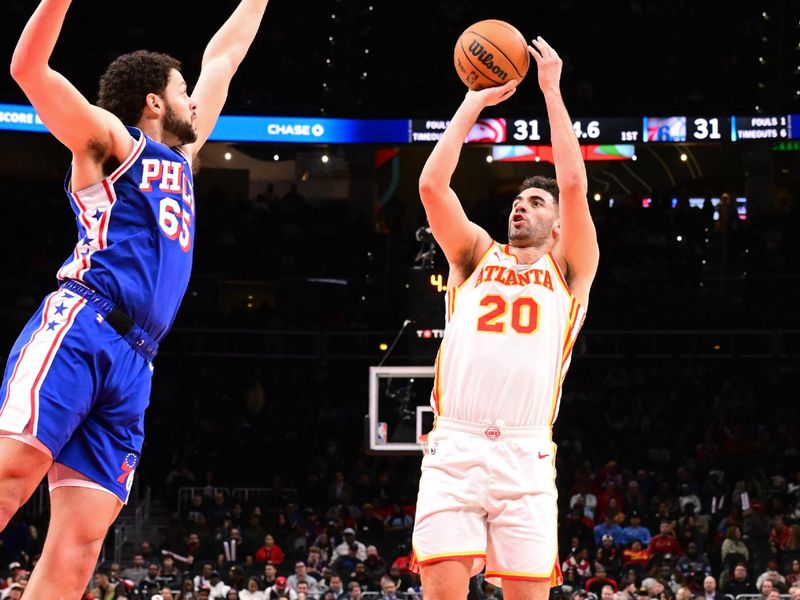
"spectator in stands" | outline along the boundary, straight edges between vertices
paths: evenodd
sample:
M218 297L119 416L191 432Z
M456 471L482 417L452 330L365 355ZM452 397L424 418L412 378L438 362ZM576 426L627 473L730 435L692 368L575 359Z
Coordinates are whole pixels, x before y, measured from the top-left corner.
M597 499L596 520L603 521L611 508L615 507L618 509L623 506L623 501L622 496L618 493L616 484L613 480L609 480L604 485L602 491L598 494Z
M113 600L116 595L115 590L116 586L110 580L108 569L104 567L99 568L94 575L94 586L91 591L92 597L101 600Z
M789 536L781 552L781 556L785 570L789 570L791 565L794 560L800 560L800 525L796 524L791 524ZM800 501L796 504L800 509Z
M770 581L774 587L783 593L787 590L787 583L785 578L778 570L778 565L776 561L769 561L765 571L756 578L756 588L761 589L763 582Z
M264 543L256 552L255 557L255 561L261 563L272 562L277 568L284 562L284 553L280 547L276 545L273 536L267 533L264 538Z
M258 579L254 577L250 577L247 581L247 588L238 592L239 600L267 600L266 592L259 590Z
M580 503L582 505L583 513L594 522L598 501L597 496L594 495L591 490L591 484L587 481L585 481L580 484L578 492L573 495L570 499L570 508L574 509L576 504Z
M321 551L319 547L313 545L309 547L306 562L308 574L317 579L321 576L323 568L329 564L322 559Z
M564 580L562 585L562 589L565 593L569 594L582 589L584 580L578 575L574 566L570 566L562 571Z
M331 562L335 562L340 556L350 555L352 546L356 545L356 553L355 553L357 560L362 561L366 560L367 557L366 546L355 538L355 530L349 527L344 529L343 533L344 539L342 543L335 547L332 557Z
M244 570L241 565L233 564L228 570L227 583L233 588L237 590L241 590L245 588L245 579L246 575Z
M270 587L274 585L277 578L277 572L276 568L273 564L269 562L265 564L262 575L260 576L259 585L260 589L265 590Z
M166 586L175 589L180 587L183 580L182 572L178 569L172 556L167 555L163 557L159 577L159 587Z
M706 575L703 581L703 592L697 596L699 600L722 600L722 594L717 589L717 583L715 578L711 575Z
M768 600L771 593L775 588L771 580L767 579L763 580L760 586L756 586L760 592L762 600Z
M751 594L755 592L755 587L748 577L747 566L743 563L737 563L733 569L733 577L728 579L724 584L722 588L722 593L731 595L735 597L741 594Z
M559 528L560 544L561 548L594 545L594 540L593 523L585 516L581 510L572 510L567 513L566 518ZM572 543L572 538L577 538L577 544Z
M800 559L793 559L790 564L790 568L789 572L786 576L786 584L790 589L800 583Z
M644 547L648 545L651 539L651 534L649 530L641 524L641 518L638 510L633 510L630 514L630 521L628 526L623 528L620 543L621 546L630 546L634 539L638 539Z
M328 488L327 498L330 504L349 504L352 498L353 492L352 487L347 483L344 475L340 470L334 473L334 479Z
M231 528L228 535L223 537L218 544L217 559L217 564L231 564L244 563L248 555L252 556L252 551L246 547L243 541L239 528Z
M688 483L684 483L680 485L678 501L679 510L684 513L685 506L690 503L692 504L695 510L699 510L701 506L701 500L691 489Z
M311 545L319 548L321 560L326 564L330 564L334 549L331 542L329 534L323 529L314 540Z
M211 504L205 509L204 513L210 527L215 528L221 526L226 518L230 518L230 510L227 505L224 492L220 490L214 490Z
M649 509L649 504L647 501L646 497L642 491L639 483L636 479L632 479L627 484L626 491L623 498L624 506L626 511L631 514L635 511L640 515L646 513Z
M599 596L603 586L606 585L611 585L615 593L618 588L617 582L613 579L609 577L602 565L597 565L594 576L587 580L584 586L584 590L587 592L593 593L597 596Z
M659 558L665 554L671 554L676 556L682 554L682 550L678 543L670 520L665 519L661 521L659 528L659 534L652 537L648 548L654 558Z
M639 539L634 539L631 544L630 548L626 548L623 552L622 560L623 568L627 569L632 566L636 568L638 573L642 573L647 567L652 556L649 550L645 547Z
M777 545L781 549L783 549L788 541L790 534L790 529L786 526L782 515L776 515L773 519L772 527L770 533L769 540Z
M21 600L23 591L24 591L24 586L18 583L13 583L3 592L5 593L4 600Z
M354 543L349 546L347 554L339 555L334 562L331 567L325 567L323 570L331 568L337 573L344 575L353 571L357 563L360 562L357 555L358 551L358 546Z
M721 548L721 561L723 565L727 565L733 562L742 562L747 563L749 560L749 551L742 539L742 534L740 528L735 525L731 525L727 531L726 537L723 542Z
M562 571L565 572L570 568L574 569L578 577L585 581L587 579L592 575L591 563L589 559L589 553L587 547L579 547L575 553L571 553L562 564Z
M678 559L676 566L677 570L683 575L686 585L694 592L699 592L702 586L705 577L711 574L711 567L709 559L704 552L701 552L695 542L690 542L686 548L686 553Z
M390 541L396 544L401 544L405 543L410 539L411 529L413 526L413 520L411 516L405 513L399 503L393 503L391 507L390 513L384 520L384 530L386 537L388 543Z
M596 548L595 561L595 565L602 565L607 574L611 577L617 579L620 573L622 565L621 557L612 537L608 534L603 536L600 547Z
M193 578L193 582L195 591L196 591L206 586L210 586L211 575L214 569L211 563L206 562L202 564L201 572Z
M386 572L387 568L386 564L383 558L379 555L378 550L375 546L369 546L367 549L367 558L364 562L369 579L371 583L370 587L370 591L379 588L381 579Z
M382 578L380 583L382 592L381 600L399 600L397 594L397 590L395 582L387 576Z
M384 528L383 521L375 515L374 506L368 502L362 505L361 511L361 515L356 522L356 532L357 538L361 540L366 544L374 544L380 542L384 536Z
M357 581L352 581L347 586L348 600L360 600L362 596L362 589L360 585Z
M659 505L663 503L666 505L666 508L670 516L677 515L680 509L678 500L672 492L671 486L668 482L664 481L659 484L658 491L651 499L651 510L660 510Z
M615 592L614 588L610 585L607 584L602 586L599 598L602 600L614 600L615 596Z
M679 520L677 539L681 548L687 548L690 543L694 543L702 551L705 547L705 541L706 537L697 525L695 514L687 514ZM687 504L686 507L691 507L691 504Z
M348 579L351 583L354 582L358 584L363 592L371 589L371 583L367 573L366 567L363 562L358 562L355 566L354 570L349 575Z
M790 600L800 600L800 586L791 586L788 591L790 598Z
M306 564L302 561L296 561L295 565L294 574L289 577L286 582L290 589L297 591L297 584L300 582L305 582L308 584L309 590L315 590L318 581L309 575L308 576Z
M140 581L137 587L142 595L146 594L147 590L153 589L157 590L161 588L159 584L160 568L159 564L153 562L148 565L147 572L145 576Z
M141 580L147 573L147 569L143 557L139 552L133 556L133 563L131 567L126 568L122 571L121 576L124 579L132 581L134 585L138 585Z
M209 583L210 596L211 600L220 600L224 599L231 588L221 579L221 573L215 569L211 573Z
M255 507L248 517L247 523L242 529L242 539L244 544L250 548L257 548L263 541L267 534L266 530L261 523L261 519L262 513L260 507Z
M279 575L276 579L274 584L266 589L266 596L267 600L277 600L281 598L288 598L288 600L297 600L298 596L295 590L288 586L287 578Z
M621 542L623 535L623 530L618 524L614 522L612 515L606 514L604 522L597 525L594 529L594 537L595 545L600 546L605 535L610 535L615 545Z
M329 590L332 594L332 600L347 600L348 595L344 587L342 582L342 578L338 575L332 575L329 585Z
M224 600L238 600L239 596L239 595L238 591L234 588L230 588L226 593L224 597Z

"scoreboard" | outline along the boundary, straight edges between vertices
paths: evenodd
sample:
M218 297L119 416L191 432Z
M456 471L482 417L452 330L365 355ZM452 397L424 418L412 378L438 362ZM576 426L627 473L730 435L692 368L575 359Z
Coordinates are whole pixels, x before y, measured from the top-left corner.
M800 115L787 114L753 115L688 114L618 117L589 116L573 118L574 133L582 145L648 144L698 142L736 142L759 141L776 142L800 139ZM306 117L285 117L221 115L211 135L211 141L331 144L406 144L433 143L441 138L450 121L442 119L341 119ZM544 118L532 114L509 117L481 118L472 128L464 141L468 143L498 145L547 145L551 144L549 122ZM0 104L0 130L39 132L48 132L32 106Z

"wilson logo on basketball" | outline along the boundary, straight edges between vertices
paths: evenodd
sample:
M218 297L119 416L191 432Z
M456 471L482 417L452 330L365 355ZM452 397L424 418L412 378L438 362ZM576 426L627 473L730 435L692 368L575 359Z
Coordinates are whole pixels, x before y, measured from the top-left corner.
M508 73L493 62L494 54L486 50L484 46L477 40L473 39L469 46L469 52L479 60L490 72L499 77L502 81L506 80Z

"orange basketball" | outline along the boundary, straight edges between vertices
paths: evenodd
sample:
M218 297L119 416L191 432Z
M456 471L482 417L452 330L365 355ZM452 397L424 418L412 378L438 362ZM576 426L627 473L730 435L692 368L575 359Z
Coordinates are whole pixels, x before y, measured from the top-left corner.
M459 77L472 91L490 87L500 86L513 79L520 81L524 78L529 68L530 58L526 40L516 28L504 21L489 19L472 24L458 39L454 53L454 64Z

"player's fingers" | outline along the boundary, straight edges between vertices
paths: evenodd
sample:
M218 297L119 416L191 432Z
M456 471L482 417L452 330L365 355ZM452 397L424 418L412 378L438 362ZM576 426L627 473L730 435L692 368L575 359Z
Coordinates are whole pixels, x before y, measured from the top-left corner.
M530 45L528 47L529 52L533 57L538 64L542 59L543 58L539 51Z
M542 48L546 51L548 55L558 58L557 52L540 36L538 35L537 40Z

